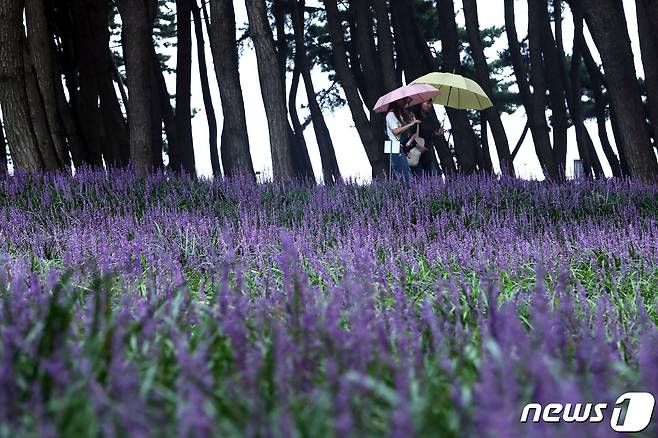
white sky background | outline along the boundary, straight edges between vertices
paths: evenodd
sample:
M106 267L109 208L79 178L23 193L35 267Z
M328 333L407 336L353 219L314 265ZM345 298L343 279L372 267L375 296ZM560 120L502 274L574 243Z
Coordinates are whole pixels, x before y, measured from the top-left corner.
M260 91L256 58L253 46L250 42L245 45L240 61L240 74L244 97L252 159L255 170L265 176L271 174L271 158L267 122ZM333 113L325 112L325 119L332 137L340 170L343 177L364 181L370 179L371 169L348 107L344 106ZM192 105L198 112L192 120L197 173L208 177L212 175L208 142L208 129L198 72L196 41L193 40ZM523 178L544 179L532 142L532 137L529 132L514 162L517 174ZM503 0L479 0L478 4L480 24L482 28L493 26L504 26L504 9ZM637 30L635 4L634 0L623 0L634 54L637 74L643 76ZM502 119L512 148L516 144L526 123L525 110L521 107L514 115L503 115ZM205 47L210 83L218 124L218 134L221 139L222 121L221 103L209 47ZM321 163L313 128L310 124L304 132L316 177L321 176ZM527 1L518 1L516 5L516 21L519 38L523 39L527 34ZM565 51L571 54L573 38L572 16L566 6L563 23ZM611 172L600 146L595 120L586 124L607 175L611 176ZM569 132L569 140L567 156L567 175L573 173L573 160L578 158L574 127ZM235 0L237 28L242 28L248 22L244 0ZM316 69L312 74L316 92L330 85L327 74ZM297 98L299 116L302 121L309 114L308 109L301 107L308 102L301 82ZM507 39L504 33L495 46L486 53L487 59L493 59L498 51L506 47ZM494 140L490 132L489 138L490 148L495 168L499 171ZM458 24L464 26L461 0L455 0ZM175 93L175 75L168 75L167 80L170 93ZM590 37L586 29L586 36L596 60L600 60ZM318 0L309 0L307 6L322 6ZM175 69L175 50L168 64ZM442 107L435 106L440 120L444 112ZM611 128L609 134L614 148ZM291 76L289 72L288 84Z

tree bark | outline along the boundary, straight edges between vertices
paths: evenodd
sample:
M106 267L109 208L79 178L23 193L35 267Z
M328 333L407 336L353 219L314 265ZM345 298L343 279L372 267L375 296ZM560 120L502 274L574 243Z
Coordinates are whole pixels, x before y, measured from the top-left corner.
M468 174L472 173L479 168L485 170L492 171L486 167L486 160L482 160L481 146L478 142L465 111L445 107L451 123L455 145L455 151L461 172ZM453 0L437 0L437 8L441 24L439 28L442 44L443 66L444 71L462 74L461 62L459 52L459 42Z
M658 6L655 1L641 0L636 0L638 31L641 50L641 55L644 68L645 82L647 91L650 115L654 141L654 147L658 141L658 39L655 34L658 23Z
M23 2L19 0L2 0L0 4L0 65L0 102L13 163L15 169L23 169L33 171L43 170L43 166L33 129L26 91L26 85L24 72L23 49L24 29L22 23Z
M549 92L549 102L552 113L553 143L553 150L559 174L564 175L566 170L567 138L568 121L567 108L565 100L567 96L566 66L563 70L564 61L562 57L551 28L547 0L536 0L529 2L529 11L538 21L538 30L544 62L545 77ZM556 25L557 29L561 29L559 21Z
M505 26L517 84L530 124L530 128L536 153L545 176L550 179L556 179L558 175L557 168L554 158L545 117L544 103L545 87L534 87L534 93L539 95L539 106L528 84L528 77L521 51L516 29L515 19L514 0L505 0ZM536 38L534 38L536 55L538 49Z
M246 3L251 35L254 45L258 62L259 83L268 121L268 127L272 157L273 171L275 179L283 179L295 176L294 159L290 142L286 103L285 90L281 85L279 65L272 32L267 17L267 12L264 0L247 0Z
M621 0L584 0L584 5L587 23L602 59L611 101L618 119L622 141L621 147L627 159L631 177L653 181L658 173L658 166L653 148L650 142L646 125L640 89L635 71L630 41L627 31L627 25Z
M495 101L495 97L493 94L493 88L491 84L489 68L484 53L484 47L480 35L477 4L476 0L463 0L463 6L466 23L466 27L469 38L469 42L475 65L478 81L488 95ZM491 128L500 164L502 174L514 177L514 168L511 156L509 142L500 116L501 111L495 106L484 111L484 119L487 120ZM484 133L486 133L486 123L483 127Z
M323 0L325 7L333 49L333 56L336 74L342 86L358 132L372 168L372 178L384 177L387 166L384 159L383 144L378 141L378 137L374 131L363 108L363 103L361 99L356 81L349 66L343 33L338 11L336 0Z
M27 0L25 4L26 8L25 15L26 19L28 40L33 64L42 98L52 141L56 152L58 161L63 167L68 166L70 161L66 139L66 132L58 110L55 81L62 81L57 75L55 53L51 33L47 20L45 6L43 2L36 0Z
M211 10L210 42L221 99L223 112L223 126L221 138L221 151L224 173L229 176L248 175L254 178L254 171L249 146L247 131L244 103L238 67L239 63L236 41L235 17L232 0L212 0L210 4Z
M293 8L291 16L293 25L295 41L295 65L298 69L303 79L313 126L322 164L323 178L325 184L332 184L338 181L341 177L337 162L333 143L323 115L317 100L310 70L309 60L306 51L306 45L304 41L304 10L305 0L298 0Z
M139 1L135 2L128 0L117 0L118 7L123 22L122 31L125 49L124 53L127 73L129 98L129 111L128 115L130 138L131 160L138 175L144 175L150 171L154 160L152 124L150 114L150 105L153 97L150 82L152 78L152 63L148 61L151 57L152 44L151 37L151 27L149 23L146 3Z
M57 170L61 168L53 143L47 120L42 97L38 85L37 80L28 46L27 40L24 38L24 49L23 54L25 73L26 90L29 108L32 121L32 125L43 164L46 170Z
M201 16L201 12L196 0L194 0L192 11L195 29L199 70L204 105L209 131L209 146L213 176L217 177L221 176L221 172L217 140L217 125L215 112L210 91L206 61L205 54L205 46Z
M196 175L191 120L191 66L192 62L191 13L191 0L176 0L177 34L177 57L176 80L176 105L175 116L177 140L176 144L179 154L181 168L191 175Z
M2 122L2 118L0 118L0 179L6 175L8 166L7 153L7 149L6 138L4 134L4 123Z
M377 22L377 37L381 70L384 92L388 92L393 90L401 85L397 81L395 73L394 51L393 40L391 36L391 25L387 8L386 0L372 0L373 5Z
M602 89L604 86L602 75L591 54L588 46L585 42L582 46L582 54L588 73L594 96L597 124L599 137L604 153L613 173L613 176L620 177L624 174L628 175L627 173L623 173L619 158L615 153L609 140L606 122L607 122L606 109L607 102L603 94Z

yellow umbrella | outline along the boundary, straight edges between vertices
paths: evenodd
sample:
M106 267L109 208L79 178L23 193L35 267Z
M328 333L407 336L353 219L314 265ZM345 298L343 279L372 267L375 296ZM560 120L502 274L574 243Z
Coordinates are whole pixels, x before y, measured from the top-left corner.
M456 109L462 109L483 110L493 106L492 102L480 86L474 81L457 74L434 72L423 76L413 81L412 84L430 84L439 90L440 94L433 99L433 103Z

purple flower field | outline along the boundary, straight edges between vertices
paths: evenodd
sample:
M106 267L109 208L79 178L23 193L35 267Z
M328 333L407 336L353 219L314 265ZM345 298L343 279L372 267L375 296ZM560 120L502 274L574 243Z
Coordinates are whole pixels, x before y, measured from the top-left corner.
M0 436L74 436L425 437L617 436L608 419L618 396L631 391L658 393L658 186L628 181L545 183L477 177L423 180L408 185L378 182L365 187L347 183L329 187L290 183L259 184L239 179L212 182L161 174L141 180L128 171L109 174L84 170L76 176L19 174L0 183ZM519 422L523 407L530 403L608 403L605 421L595 424ZM657 436L656 417L639 436Z

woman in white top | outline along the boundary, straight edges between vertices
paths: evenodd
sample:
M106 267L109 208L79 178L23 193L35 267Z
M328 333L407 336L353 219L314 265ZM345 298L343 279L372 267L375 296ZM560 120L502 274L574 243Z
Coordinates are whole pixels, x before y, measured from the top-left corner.
M414 120L407 124L404 115L405 110L410 99L407 98L395 101L390 104L386 117L386 125L388 138L392 141L400 142L402 134L415 127L420 121ZM401 146L400 152L389 157L392 161L393 175L399 176L408 181L411 175L411 171L406 159L406 155Z

